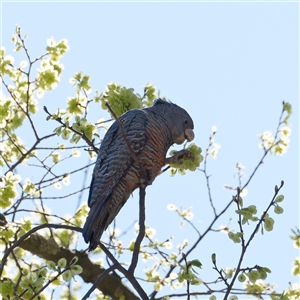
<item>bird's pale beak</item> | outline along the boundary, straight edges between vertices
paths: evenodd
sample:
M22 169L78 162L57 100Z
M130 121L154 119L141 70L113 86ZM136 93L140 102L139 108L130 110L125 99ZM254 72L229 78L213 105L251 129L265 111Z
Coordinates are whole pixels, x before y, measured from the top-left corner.
M186 129L185 132L185 137L188 142L192 141L194 139L195 135L193 130L191 129Z

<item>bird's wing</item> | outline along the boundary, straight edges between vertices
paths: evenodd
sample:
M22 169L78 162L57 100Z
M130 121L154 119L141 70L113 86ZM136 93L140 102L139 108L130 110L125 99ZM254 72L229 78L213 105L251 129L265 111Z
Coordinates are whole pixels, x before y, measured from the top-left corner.
M85 225L83 233L86 241L90 240L95 222L100 215L102 210L106 207L108 201L115 188L123 176L124 176L134 160L123 137L122 138L120 126L115 121L106 134L101 144L93 174L88 201L89 206L91 207L89 215ZM146 139L145 129L146 125L146 116L142 111L136 110L131 110L119 118L119 120L122 124L123 130L130 145L132 150L138 155L140 151L142 151L145 145Z

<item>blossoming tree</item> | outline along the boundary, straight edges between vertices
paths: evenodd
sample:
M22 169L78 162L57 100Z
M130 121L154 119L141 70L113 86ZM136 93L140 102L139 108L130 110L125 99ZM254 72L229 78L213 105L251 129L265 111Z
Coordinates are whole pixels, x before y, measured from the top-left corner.
M243 260L256 236L273 230L274 223L284 211L283 181L274 186L273 194L262 213L254 204L245 206L243 199L247 193L246 189L267 155L282 155L288 150L290 131L289 121L292 111L290 103L283 103L277 128L274 133L267 131L259 136L262 156L246 182L242 183L244 165L236 164L239 183L237 187L226 186L234 193L220 212L216 209L210 190L210 177L208 173L209 158L216 158L220 145L214 141L218 129L214 125L202 157L202 149L193 144L183 146L193 153L193 157L174 163L162 170L174 175L199 170L203 173L208 193L208 201L214 216L206 229L200 233L196 225L192 222L194 214L191 208L179 208L170 203L167 208L178 215L180 226L189 223L198 236L193 240L184 240L172 252L172 236L163 241L153 238L159 229L147 227L141 218L134 226L136 237L126 245L122 240L122 231L114 226L108 229L108 238L89 257L80 242L82 226L88 213L87 203L80 198L90 185L86 182L87 174L94 163L101 140L99 132L105 132L113 119L90 121L89 114L91 107L101 105L104 110L109 109L112 116L118 116L130 109L151 106L155 98L159 96L155 87L150 84L145 85L141 96L133 90L115 83L108 84L105 92L92 95L88 76L78 71L70 80L75 92L67 101L65 107L53 112L46 107L38 112L38 101L60 84L60 77L64 68L60 61L68 50L67 39L56 43L53 38L48 40L45 53L36 58L32 58L18 26L12 40L16 53L21 52L25 57L17 67L14 57L5 53L5 47L0 50L0 72L3 89L0 101L1 152L0 161L3 171L0 183L0 247L3 254L0 267L0 293L4 299L74 299L91 297L98 299L169 299L181 296L190 299L204 294L211 300L219 298L234 300L243 295L261 298L268 296L274 300L300 299L300 290L296 285L288 287L285 291L277 291L267 280L273 266L256 265L244 266ZM231 268L219 266L216 252L211 254L211 266L215 271L215 281L207 281L201 261L195 251L205 237L214 231L214 225L224 213L230 211L237 225L235 229L228 225L221 227L218 231L228 234L228 242L240 245L237 264ZM45 205L46 199L62 199L79 197L75 215L59 215L51 213L51 208ZM296 247L300 247L299 230L293 230L292 238ZM294 275L300 275L300 261L296 258L293 270ZM83 184L79 187L70 183L76 175ZM152 267L144 269L143 264L148 261L153 261ZM82 281L91 283L89 290L83 288ZM244 283L243 289L235 287L239 281ZM142 271L137 274L134 266L139 265ZM42 119L37 119L37 115L42 115Z

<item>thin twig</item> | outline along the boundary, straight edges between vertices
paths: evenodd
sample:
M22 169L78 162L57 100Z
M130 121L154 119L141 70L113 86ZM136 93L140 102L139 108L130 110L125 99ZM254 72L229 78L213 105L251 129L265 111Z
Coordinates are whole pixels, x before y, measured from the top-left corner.
M34 144L27 152L22 154L22 155L14 165L12 165L6 173L10 171L12 171L27 157L32 151L36 149L36 147L42 140L55 136L55 134L50 134L41 138L38 138Z
M120 271L127 279L132 285L135 289L136 291L143 300L149 300L148 296L147 295L140 285L136 279L133 274L132 274L123 267L115 258L110 252L103 244L99 242L99 244L98 244L103 251L116 266L116 269Z
M53 119L64 126L64 127L69 129L80 136L97 154L99 151L99 149L94 145L93 140L91 141L88 139L84 132L80 132L76 130L71 126L67 126L60 118ZM43 108L46 113L51 117L52 117L52 115L48 110L46 106L43 107Z
M207 172L207 161L209 154L209 150L212 145L212 135L210 135L209 138L209 144L207 148L206 147L206 152L204 160L204 167L203 171L201 168L200 171L202 171L204 173L206 181L207 188L209 200L215 216L216 217L217 215L215 207L213 203L211 191L209 179L211 175L208 175ZM216 132L213 132L213 136L215 133Z
M134 274L134 271L137 265L139 252L140 252L140 247L141 243L144 238L145 234L145 202L146 188L144 187L140 187L140 193L139 212L139 231L135 244L134 248L131 262L130 266L127 270L132 274Z
M85 300L89 298L89 297L92 293L97 287L103 279L106 276L112 271L117 268L117 265L113 265L107 269L101 274L99 275L97 279L92 286L88 291L83 297L82 300Z
M224 278L223 274L222 273L222 268L221 271L219 270L217 266L216 261L213 261L213 265L214 265L213 269L216 270L222 280L226 285L228 287L229 287L229 283L227 282L227 278Z
M44 290L53 282L61 275L66 272L66 271L70 269L70 268L74 263L72 259L67 266L62 270L57 273L59 274L57 274L50 280L37 291L33 294L33 296L28 300L32 300Z
M233 200L231 200L225 207L214 219L210 224L203 234L199 236L199 237L192 247L189 249L185 255L186 255L186 257L195 249L202 239L206 236L208 232L210 232L212 227L221 216L222 215L224 214L231 205L233 202ZM173 271L177 266L178 265L172 265L169 269L164 278L168 278ZM158 292L156 291L154 291L151 295L150 299L155 299L155 297ZM178 264L182 263L183 259L182 257L178 262Z
M266 156L271 150L274 147L279 143L277 142L267 149L265 149L265 152L263 156L258 164L252 173L248 180L241 189L241 191L246 187L247 187L250 182L257 171L259 167L263 162L263 160ZM283 108L280 115L279 120L278 127L277 125L276 133L274 137L274 141L276 141L279 132L279 128L283 122L281 121L285 110L283 105ZM284 105L284 103L282 104Z
M245 245L242 249L236 269L236 270L233 276L230 284L227 290L223 299L223 300L227 300L228 297L230 293L238 275L240 273L241 267L242 262L248 247L249 246L251 241L254 237L258 230L264 220L265 215L266 215L270 208L274 205L275 199L282 187L283 187L284 183L282 180L279 188L274 190L276 191L275 192L273 197L269 205L266 210L261 217L258 223L252 233L249 239Z

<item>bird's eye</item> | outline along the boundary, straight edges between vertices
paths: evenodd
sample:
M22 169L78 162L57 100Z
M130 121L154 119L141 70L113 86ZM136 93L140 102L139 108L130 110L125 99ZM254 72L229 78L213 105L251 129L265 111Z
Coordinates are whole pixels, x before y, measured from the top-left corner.
M185 125L188 124L188 120L185 120L184 123Z

